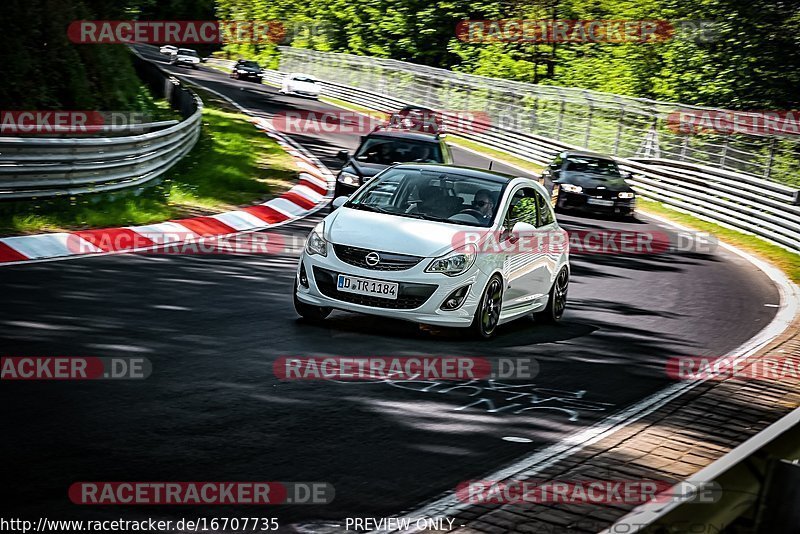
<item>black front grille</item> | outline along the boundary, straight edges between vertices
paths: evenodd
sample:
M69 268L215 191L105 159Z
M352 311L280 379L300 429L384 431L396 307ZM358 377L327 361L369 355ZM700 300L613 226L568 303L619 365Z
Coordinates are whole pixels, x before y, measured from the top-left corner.
M594 197L600 197L603 199L613 200L617 198L618 192L605 189L590 189L584 188L583 192L587 195Z
M334 244L334 249L336 256L344 262L361 268L382 271L397 271L410 269L419 263L424 258L415 256L370 250L338 244ZM365 257L372 252L376 252L380 257L379 263L374 266L367 264Z
M437 285L409 283L400 282L398 289L398 298L394 300L339 291L336 287L337 273L318 267L313 267L314 278L318 289L323 295L340 301L372 307L390 309L413 309L422 306L430 297L438 287Z

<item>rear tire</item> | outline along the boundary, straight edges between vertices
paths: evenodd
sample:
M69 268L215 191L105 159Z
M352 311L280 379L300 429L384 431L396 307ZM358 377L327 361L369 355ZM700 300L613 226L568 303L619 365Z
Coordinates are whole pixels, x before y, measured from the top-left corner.
M567 267L563 267L557 276L552 286L550 291L547 305L544 310L535 314L535 320L551 324L555 324L561 321L566 307L569 281L569 272Z
M502 278L496 274L489 279L476 311L470 328L477 337L484 339L488 339L494 336L498 325L502 306L503 286Z
M300 301L297 296L297 282L295 282L293 290L293 301L296 312L304 319L310 322L319 323L328 317L332 311L332 309L327 307L322 307L306 304Z

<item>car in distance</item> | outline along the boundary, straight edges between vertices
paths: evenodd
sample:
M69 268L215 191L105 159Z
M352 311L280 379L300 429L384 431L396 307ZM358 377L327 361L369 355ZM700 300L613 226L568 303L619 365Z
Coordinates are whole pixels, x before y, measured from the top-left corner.
M308 97L318 99L321 92L321 84L316 78L302 73L290 73L284 77L279 91L281 94Z
M453 158L450 149L441 136L391 127L378 127L363 138L353 155L346 151L339 151L338 158L345 163L337 176L334 197L351 194L381 171L394 164L410 162L452 164Z
M159 52L164 55L171 55L178 52L178 48L172 45L165 45L160 47Z
M404 107L391 115L386 126L390 128L398 128L434 134L441 134L446 132L446 126L444 118L442 114L431 109L412 105Z
M235 64L230 75L231 78L260 83L263 77L263 71L257 62L249 60L244 60L240 59Z
M624 180L628 173L623 173L612 158L591 152L577 151L566 151L557 155L553 161L542 173L543 180L553 182L556 210L571 210L600 213L630 217L634 215L636 199L634 189Z
M531 314L547 322L558 322L564 313L570 276L568 238L555 219L546 189L534 180L479 169L431 164L402 164L386 169L349 198L341 197L334 200L338 208L317 225L309 235L297 268L294 289L294 303L297 313L307 320L322 321L335 309L451 327L470 327L478 337L491 338L500 324Z
M178 48L177 52L172 55L170 61L171 64L179 66L190 66L194 69L197 69L200 62L200 58L197 52L193 50L185 48Z

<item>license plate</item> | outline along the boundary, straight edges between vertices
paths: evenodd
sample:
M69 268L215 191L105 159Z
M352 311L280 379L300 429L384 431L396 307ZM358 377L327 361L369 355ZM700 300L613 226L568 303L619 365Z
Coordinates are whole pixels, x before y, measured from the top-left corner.
M607 200L601 199L589 198L588 201L589 204L597 205L602 206L613 206L614 202L613 200Z
M367 279L339 274L337 280L337 290L352 293L396 300L398 293L398 284L396 283Z

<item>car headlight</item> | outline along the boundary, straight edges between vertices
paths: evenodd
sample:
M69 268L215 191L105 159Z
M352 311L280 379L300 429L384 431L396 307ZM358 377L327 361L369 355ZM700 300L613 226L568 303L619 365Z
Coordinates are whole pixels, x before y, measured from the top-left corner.
M631 199L635 197L635 193L633 192L622 192L618 193L618 198L623 199Z
M348 185L354 185L354 186L359 184L359 177L353 173L345 172L341 172L337 179L341 182Z
M580 193L583 191L582 187L577 185L564 183L565 184L560 184L560 189L570 193Z
M464 273L472 266L475 261L477 253L476 247L469 243L465 247L455 250L440 258L434 259L424 271L434 273L441 273L450 276L456 276Z
M241 74L245 74L248 72L245 70L241 69L237 69L237 73Z
M309 255L313 255L317 254L323 256L327 256L327 242L324 238L324 221L318 224L311 232L306 242L306 251Z

